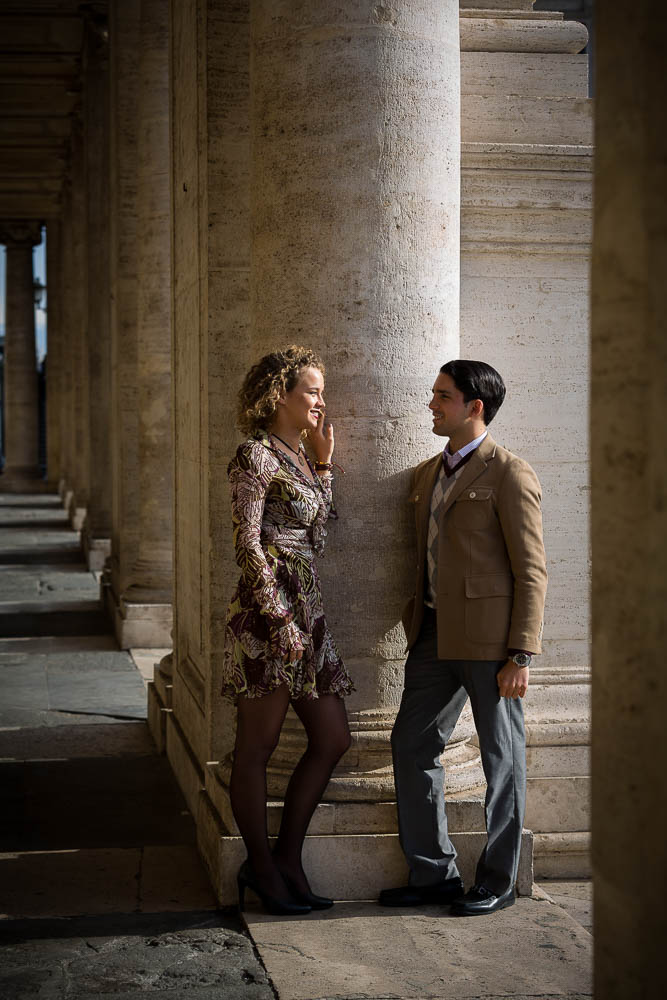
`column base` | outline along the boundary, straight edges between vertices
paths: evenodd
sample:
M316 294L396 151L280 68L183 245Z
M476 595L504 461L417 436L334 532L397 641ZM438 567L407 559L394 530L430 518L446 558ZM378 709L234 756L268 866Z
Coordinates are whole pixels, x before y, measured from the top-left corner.
M112 620L117 641L122 649L136 648L163 648L172 646L172 631L173 617L172 604L165 601L133 600L126 595L116 596L111 586L105 589L105 607Z
M85 522L87 514L87 508L78 502L75 493L71 491L68 497L68 502L66 508L68 512L71 527L74 531L81 532Z
M94 537L89 532L86 526L83 528L81 538L81 544L84 555L89 571L94 572L102 572L106 559L110 556L111 550L111 539Z
M379 833L318 835L308 833L304 846L304 864L314 890L340 900L375 900L381 889L406 883L409 875L397 833ZM220 905L233 905L237 900L236 874L247 853L241 837L228 835L210 798L204 793L200 798L197 818L198 844ZM466 886L473 884L477 861L486 841L486 834L482 831L452 832L452 840L458 853L457 864ZM524 829L517 887L519 895L531 895L533 880L532 848L533 834Z
M407 866L399 844L395 802L358 802L324 801L318 805L310 825L304 849L305 864L317 890L338 899L355 900L376 898L382 888L405 883L408 876ZM224 780L225 769L215 762L205 768L205 787L199 801L197 819L199 847L209 869L215 890L222 905L230 905L236 901L236 872L246 853L232 814L228 787ZM450 833L458 854L457 862L464 880L468 886L474 881L475 868L486 839L483 792L476 798L447 798L447 810ZM531 895L533 878L533 834L524 829L517 889L521 895ZM269 835L275 837L279 829L283 805L281 800L273 799L267 804Z
M49 483L41 477L38 471L25 470L8 467L0 475L0 493L21 494L42 494L54 492L53 484Z

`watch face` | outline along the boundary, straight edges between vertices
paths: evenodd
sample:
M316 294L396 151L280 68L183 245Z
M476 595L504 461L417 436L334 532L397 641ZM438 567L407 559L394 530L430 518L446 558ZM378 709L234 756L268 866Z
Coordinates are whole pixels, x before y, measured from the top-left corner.
M513 656L513 660L518 666L523 667L530 665L531 661L530 655L523 653L518 653Z

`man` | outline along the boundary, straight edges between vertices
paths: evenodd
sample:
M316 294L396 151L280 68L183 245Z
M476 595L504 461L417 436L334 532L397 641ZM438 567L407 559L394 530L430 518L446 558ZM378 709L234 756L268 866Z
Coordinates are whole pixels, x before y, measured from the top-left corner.
M405 670L405 687L392 738L400 840L410 868L409 885L381 892L380 904L394 906L453 903L452 912L463 916L490 913L513 904L525 804L525 735L521 700L528 688L531 657L541 651L542 622L547 580L541 518L541 491L537 477L528 464L495 443L486 429L504 400L505 388L501 375L484 362L457 360L443 365L432 389L433 433L450 440L442 453L414 468L410 500L415 508L417 536L416 588L403 616L409 652ZM466 894L456 866L456 852L448 836L444 796L444 775L440 757L469 695L487 784L485 808L488 841L478 862L474 886Z

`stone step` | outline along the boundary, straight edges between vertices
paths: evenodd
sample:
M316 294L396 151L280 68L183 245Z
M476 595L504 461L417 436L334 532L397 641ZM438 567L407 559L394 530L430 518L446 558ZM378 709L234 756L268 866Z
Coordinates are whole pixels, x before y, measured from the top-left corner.
M534 852L534 879L547 878L591 878L592 872L590 849L592 835L586 831L573 831L564 833L536 833L533 838Z
M376 834L354 835L307 836L304 847L304 863L315 891L330 895L337 899L354 900L375 899L382 888L406 883L408 874L406 863L396 834ZM210 874L215 891L221 905L233 905L237 900L236 873L246 854L242 838L225 836L218 814L207 795L202 794L197 823L199 848ZM458 853L457 862L466 885L472 883L478 858L486 841L485 832L453 833L452 840ZM517 885L520 895L531 895L533 880L533 834L524 829Z

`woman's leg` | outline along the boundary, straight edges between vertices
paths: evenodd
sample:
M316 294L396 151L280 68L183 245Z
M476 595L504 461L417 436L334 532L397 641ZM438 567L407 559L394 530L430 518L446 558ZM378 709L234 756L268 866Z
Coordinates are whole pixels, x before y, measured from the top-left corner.
M281 728L289 703L289 690L283 685L271 693L258 698L240 697L238 701L236 740L230 786L231 804L235 819L247 850L249 862L265 891L277 899L289 899L287 888L275 865L269 846L267 827L267 807L266 766L279 738Z
M302 868L301 855L305 835L312 816L325 790L334 767L349 747L351 740L345 707L343 699L336 695L322 695L317 699L309 700L304 698L293 702L294 709L304 726L308 737L307 749L294 770L287 789L278 841L274 854L279 866L289 877L300 892L309 892L309 885Z

